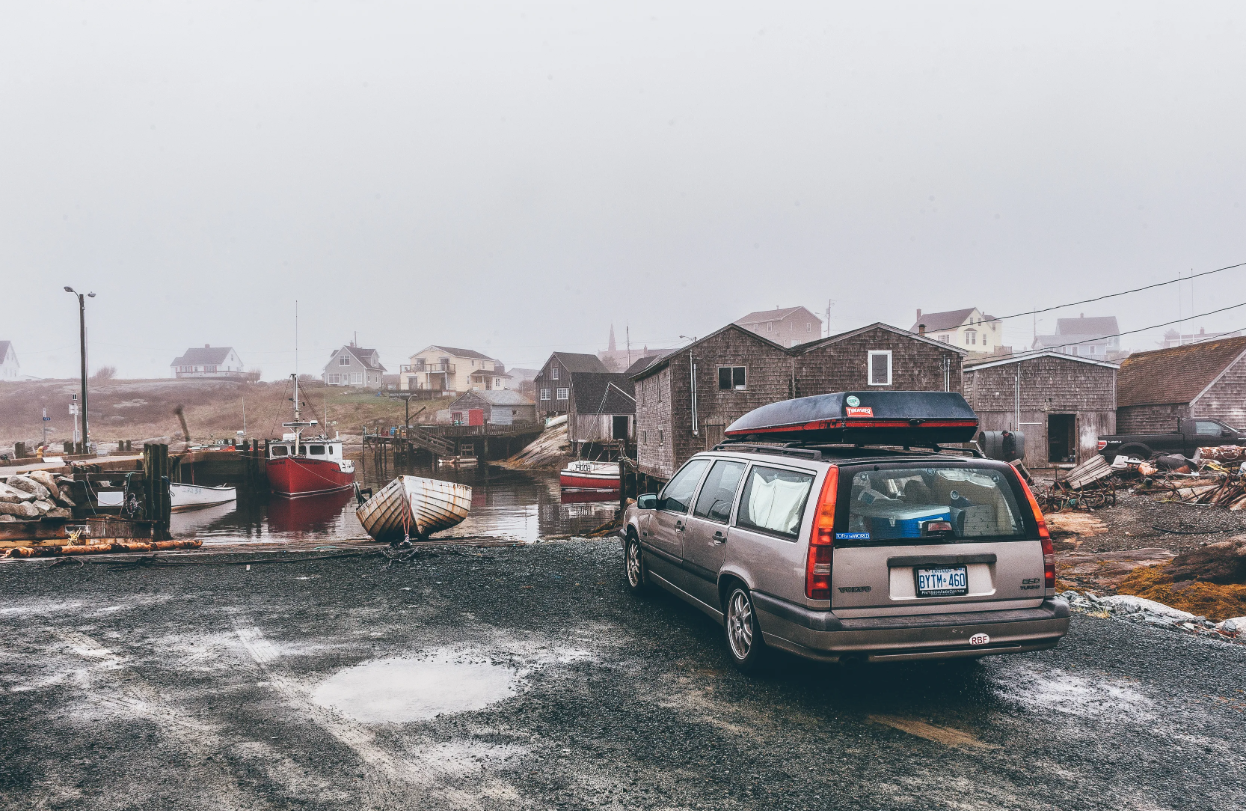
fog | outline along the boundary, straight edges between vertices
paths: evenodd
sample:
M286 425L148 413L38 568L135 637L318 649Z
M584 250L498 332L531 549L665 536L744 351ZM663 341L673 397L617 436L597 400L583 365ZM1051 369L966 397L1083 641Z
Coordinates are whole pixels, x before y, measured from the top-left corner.
M71 376L78 372L76 303L62 286L97 292L88 305L91 369L112 364L125 377L161 377L189 345L231 345L269 380L294 371L294 301L300 301L300 370L317 374L331 350L358 335L393 373L408 354L434 343L478 349L512 366L538 366L552 350L604 350L609 326L635 346L670 346L711 331L752 310L802 304L822 314L833 299L830 328L837 332L880 320L908 329L916 313L974 306L1001 316L1245 261L1246 19L1239 4L738 3L215 3L6 3L0 35L0 254L5 304L0 339L12 340L26 375ZM1060 316L1117 315L1125 331L1246 301L1246 270L1007 324L1005 342L1022 348ZM1246 327L1245 308L1183 325L1217 331ZM1160 330L1124 338L1127 348L1154 349Z

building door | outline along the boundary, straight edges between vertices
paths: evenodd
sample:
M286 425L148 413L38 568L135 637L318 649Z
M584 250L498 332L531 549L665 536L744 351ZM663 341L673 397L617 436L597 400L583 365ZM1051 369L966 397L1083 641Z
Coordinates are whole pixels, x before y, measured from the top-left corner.
M711 450L723 441L725 426L721 423L708 423L704 425L705 449Z
M1076 436L1076 414L1049 414L1047 428L1048 442L1048 462L1058 464L1076 462L1077 447Z
M468 409L468 426L484 426L484 414L483 409Z
M625 441L629 439L629 417L626 415L612 415L612 435L612 439Z

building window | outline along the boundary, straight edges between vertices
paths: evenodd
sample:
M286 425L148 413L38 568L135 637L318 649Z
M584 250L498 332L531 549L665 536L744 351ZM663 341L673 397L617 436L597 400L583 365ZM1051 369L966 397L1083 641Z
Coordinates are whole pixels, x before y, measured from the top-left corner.
M566 388L558 388L556 391L556 400L567 400L569 395L569 390Z
M658 434L658 440L659 444L664 443L664 430L659 429Z
M746 387L746 367L742 366L736 366L734 367L718 367L719 390L744 390Z
M805 325L807 333L811 332L811 323L807 322Z
M550 401L550 390L547 388L542 388L540 391L540 399L543 401Z
M559 367L556 365L551 365L551 379L555 380L559 380Z
M338 361L340 366L350 366L350 361L349 356L345 354L339 355Z
M875 386L888 386L892 384L892 352L888 350L871 350L867 352L868 385Z
M977 331L973 329L969 329L965 331L965 341L966 345L977 345Z
M362 373L357 373L352 377L354 378L353 383L362 383L363 381L362 377Z

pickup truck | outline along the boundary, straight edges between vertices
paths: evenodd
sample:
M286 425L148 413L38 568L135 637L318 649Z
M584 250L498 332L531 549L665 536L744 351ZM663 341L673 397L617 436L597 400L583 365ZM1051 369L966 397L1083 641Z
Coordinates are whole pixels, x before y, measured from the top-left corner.
M1178 422L1178 430L1172 433L1108 435L1098 437L1098 452L1110 462L1118 455L1124 455L1132 458L1149 459L1156 454L1179 454L1191 458L1198 448L1223 445L1246 445L1246 433L1232 428L1214 420L1180 418Z

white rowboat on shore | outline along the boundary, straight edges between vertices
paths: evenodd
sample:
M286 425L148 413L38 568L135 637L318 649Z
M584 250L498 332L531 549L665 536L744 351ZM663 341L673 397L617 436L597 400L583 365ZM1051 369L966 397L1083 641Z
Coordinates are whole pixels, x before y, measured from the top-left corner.
M411 476L400 476L389 483L372 497L357 507L356 514L365 531L376 540L388 542L400 541L409 536L413 540L426 538L433 533L447 529L461 523L470 512L472 492L471 487L457 483Z

